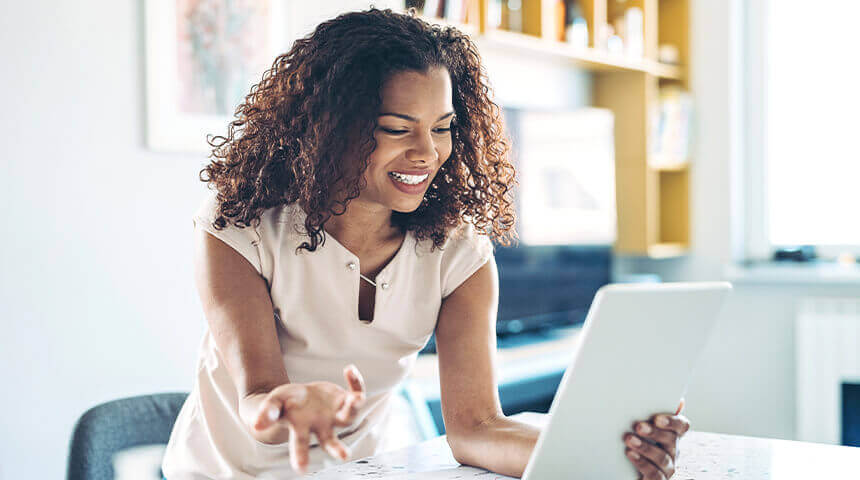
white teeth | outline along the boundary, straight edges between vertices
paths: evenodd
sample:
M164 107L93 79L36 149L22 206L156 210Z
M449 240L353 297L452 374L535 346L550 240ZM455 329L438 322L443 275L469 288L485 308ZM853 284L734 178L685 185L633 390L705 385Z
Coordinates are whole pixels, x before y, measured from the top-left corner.
M409 175L403 174L396 172L389 172L389 174L396 180L406 184L411 184L413 185L422 183L430 174L416 175Z

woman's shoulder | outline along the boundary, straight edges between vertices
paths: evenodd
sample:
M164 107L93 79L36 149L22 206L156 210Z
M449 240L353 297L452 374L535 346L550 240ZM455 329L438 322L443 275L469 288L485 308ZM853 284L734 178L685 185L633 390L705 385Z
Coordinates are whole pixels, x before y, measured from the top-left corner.
M470 222L465 222L451 232L445 244L442 262L442 295L444 299L489 260L493 255L493 245L488 235L480 230Z
M256 220L240 226L231 218L225 218L226 223L220 229L214 225L218 215L219 202L216 191L210 191L202 201L193 217L196 226L205 230L232 246L248 257L247 251L253 248L259 258L259 270L265 270L267 259L278 257L282 251L296 248L301 242L305 216L304 211L296 204L280 204L261 210Z
M268 231L294 231L302 226L304 221L304 212L295 204L288 204L284 203L263 209L258 215L259 223L253 222L253 225L245 226L237 226L233 219L225 218L228 228L236 228L240 229L251 228ZM194 215L195 219L202 219L213 224L219 215L218 211L219 207L218 192L210 189L200 203Z
M441 245L436 246L431 238L423 238L416 241L419 256L434 256L440 258L449 258L465 251L470 252L492 253L493 245L489 235L480 231L474 224L465 221L448 231L446 238Z
M434 263L438 263L443 298L455 290L459 285L492 257L494 248L489 236L470 222L464 222L451 230L442 245L434 248L432 239L425 239L419 242L419 254L430 260Z
M465 250L474 252L485 255L491 253L493 248L492 243L488 234L479 230L472 222L465 221L450 231L446 240L441 248L444 256L446 251L449 255L457 251Z

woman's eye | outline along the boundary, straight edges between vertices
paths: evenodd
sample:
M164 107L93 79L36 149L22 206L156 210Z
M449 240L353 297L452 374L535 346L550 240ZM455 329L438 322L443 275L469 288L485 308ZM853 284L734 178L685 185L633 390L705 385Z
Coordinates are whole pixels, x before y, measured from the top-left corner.
M400 130L390 129L382 127L378 127L383 131L389 134L395 135L399 135L404 134L410 132L407 130ZM448 132L452 129L450 128L437 128L433 130L436 133L440 133L440 134Z

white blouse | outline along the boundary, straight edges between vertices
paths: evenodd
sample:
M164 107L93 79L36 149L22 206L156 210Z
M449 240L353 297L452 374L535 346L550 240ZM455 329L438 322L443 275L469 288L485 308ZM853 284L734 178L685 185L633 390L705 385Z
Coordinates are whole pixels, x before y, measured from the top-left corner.
M342 371L347 364L355 363L365 379L367 400L352 426L334 430L351 449L353 459L375 454L378 441L383 433L390 400L435 328L442 300L493 256L492 242L467 222L451 233L442 248L431 251L432 240L419 241L408 231L398 252L376 277L374 317L371 323L359 321L358 310L360 260L330 235L314 253L295 248L308 238L298 232L304 231L305 212L295 204L264 210L259 227L238 228L230 224L219 232L213 225L218 200L211 191L193 217L194 227L209 232L244 256L266 281L273 304L283 362L292 383L327 381L346 387ZM289 462L288 443L269 445L254 439L238 415L238 393L208 329L199 346L197 370L193 387L177 418L161 465L167 480L212 479L295 478ZM309 472L337 463L312 439L308 468Z

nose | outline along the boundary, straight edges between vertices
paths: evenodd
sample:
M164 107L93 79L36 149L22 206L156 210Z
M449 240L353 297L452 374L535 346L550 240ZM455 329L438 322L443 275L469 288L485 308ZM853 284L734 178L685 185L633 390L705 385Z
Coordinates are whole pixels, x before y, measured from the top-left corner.
M435 164L439 156L436 146L431 133L428 132L424 134L416 135L416 138L411 147L406 153L406 160L423 165L428 165Z

